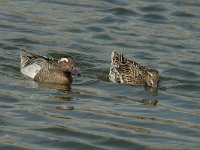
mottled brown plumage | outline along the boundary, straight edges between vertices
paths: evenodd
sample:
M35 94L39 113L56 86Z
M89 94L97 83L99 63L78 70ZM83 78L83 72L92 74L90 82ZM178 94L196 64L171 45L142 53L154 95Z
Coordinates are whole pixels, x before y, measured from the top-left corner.
M111 62L110 69L109 78L112 82L117 83L127 84L134 85L144 85L148 86L157 87L158 84L160 79L158 70L152 69L148 69L145 67L137 63L136 62L126 58L121 54L116 52L117 51L113 51L111 57Z
M21 53L20 58L21 56L21 72L25 75L33 79L38 82L58 83L59 84L71 84L72 82L72 74L76 74L76 70L74 68L74 60L72 57L62 58L58 60L57 59L49 58L42 56L37 55L23 50Z

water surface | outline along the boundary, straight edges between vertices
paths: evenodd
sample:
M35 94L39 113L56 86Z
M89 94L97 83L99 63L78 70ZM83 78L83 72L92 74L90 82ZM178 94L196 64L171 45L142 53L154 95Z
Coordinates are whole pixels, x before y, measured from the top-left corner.
M171 0L165 1L133 0L78 0L74 1L64 0L57 1L51 0L0 0L0 7L0 86L0 149L10 150L15 149L23 150L32 149L50 150L61 149L139 149L157 149L168 150L199 149L200 145L200 97L200 75L199 71L200 59L199 44L200 38L200 3L196 1L177 1ZM74 77L74 81L70 89L66 86L37 83L21 75L19 68L19 54L22 47L32 52L53 57L61 57L65 55L72 55L76 60L76 65L82 76ZM108 81L108 76L110 61L110 54L114 49L144 65L159 70L161 77L161 86L166 89L157 92L152 92L142 87L115 84ZM146 100L158 101L157 105L145 104Z

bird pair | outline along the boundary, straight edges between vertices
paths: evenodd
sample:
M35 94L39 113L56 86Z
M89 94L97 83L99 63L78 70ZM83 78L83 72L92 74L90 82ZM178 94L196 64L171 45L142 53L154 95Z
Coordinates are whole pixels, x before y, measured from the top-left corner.
M24 50L23 50L20 55L21 59L21 73L31 78L35 81L39 82L43 82L61 84L71 84L73 80L72 75L78 74L74 66L75 63L73 57L69 57L58 59L49 58L28 52ZM110 67L109 78L112 82L133 85L140 85L153 87L157 87L160 79L158 70L152 69L148 69L145 67L131 60L124 57L123 54L118 53L114 50L111 55L111 63Z

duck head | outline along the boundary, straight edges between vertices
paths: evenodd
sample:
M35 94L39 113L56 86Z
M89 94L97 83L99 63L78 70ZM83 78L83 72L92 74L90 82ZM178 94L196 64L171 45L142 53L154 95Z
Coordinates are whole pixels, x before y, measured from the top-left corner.
M74 59L72 57L68 57L66 58L62 58L58 60L58 63L61 69L61 70L66 71L72 74L72 75L76 75L77 73L77 71L74 67Z
M155 88L158 87L158 84L160 80L159 72L157 70L153 69L147 69L146 72L145 82L146 86L155 87Z

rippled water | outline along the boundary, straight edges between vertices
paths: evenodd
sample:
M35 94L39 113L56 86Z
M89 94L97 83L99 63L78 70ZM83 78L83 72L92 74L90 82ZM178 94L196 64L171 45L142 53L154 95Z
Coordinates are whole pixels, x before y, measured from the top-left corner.
M193 0L184 0L180 1L170 0L161 1L139 0L78 0L74 1L64 0L0 0L0 7L0 92L0 149L10 150L34 149L48 150L61 149L138 149L175 149L179 150L188 149L199 149L200 145L200 74L199 70L200 60L200 2ZM37 83L21 75L19 68L19 54L22 47L32 52L53 57L60 57L67 54L75 57L77 67L82 76L76 77L70 90L66 86ZM166 90L160 90L155 94L142 87L120 85L109 82L107 78L110 62L110 54L115 49L129 57L144 65L159 70L161 77L161 85ZM145 100L158 101L157 105L144 104Z

